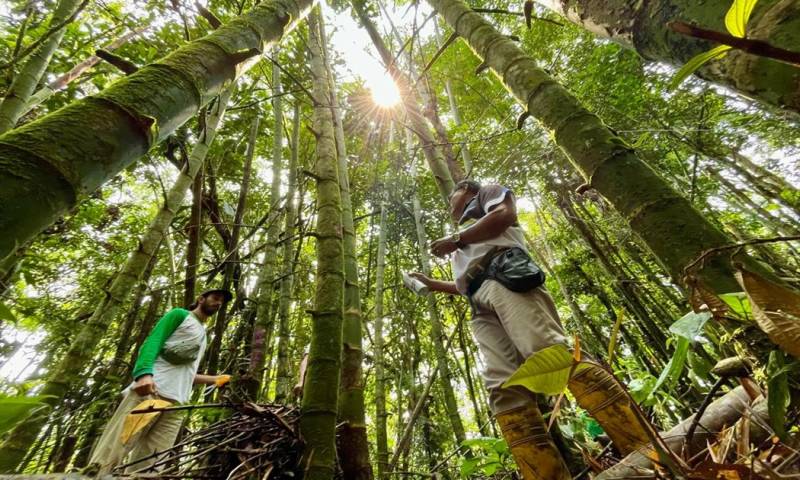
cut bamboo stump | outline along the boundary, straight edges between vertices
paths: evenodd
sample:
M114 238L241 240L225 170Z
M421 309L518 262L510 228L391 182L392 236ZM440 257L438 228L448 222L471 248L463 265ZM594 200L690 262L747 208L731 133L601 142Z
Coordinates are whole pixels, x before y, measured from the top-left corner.
M759 424L768 424L767 403L764 398L759 398L752 406L749 396L743 387L738 386L709 405L702 417L688 447L689 456L700 451L707 446L707 441L713 442L720 431L738 421L748 409L752 409L752 416L763 420L750 422L750 443L758 443L764 440L769 434ZM618 480L636 478L650 478L647 474L653 474L653 462L646 456L649 446L630 454L617 464L596 476L594 480ZM686 434L693 420L693 415L668 431L661 433L662 438L672 451L678 454L687 449L685 442Z

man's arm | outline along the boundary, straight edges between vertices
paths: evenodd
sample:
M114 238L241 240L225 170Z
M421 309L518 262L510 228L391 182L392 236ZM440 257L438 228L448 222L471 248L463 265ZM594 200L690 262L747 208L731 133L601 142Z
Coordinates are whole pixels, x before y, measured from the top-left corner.
M459 232L459 246L453 236L447 236L431 243L431 252L438 257L442 257L451 253L461 246L485 241L497 237L508 228L517 222L517 215L515 202L510 192L506 192L503 201L492 207L488 213L479 219L471 226Z
M515 203L509 192L507 192L503 201L494 207L484 216L468 228L460 232L460 242L464 244L470 244L477 243L497 237L517 222L517 215Z
M165 342L185 319L188 316L189 312L183 309L176 308L171 310L160 319L141 347L133 370L133 378L138 382L133 388L141 395L153 393L154 389L152 378L154 361L161 350Z
M455 295L460 295L460 292L457 290L455 282L438 280L430 278L419 272L414 272L409 275L417 279L426 285L431 291Z
M210 385L215 384L219 387L229 382L231 377L226 374L217 375L195 374L193 384L198 385Z

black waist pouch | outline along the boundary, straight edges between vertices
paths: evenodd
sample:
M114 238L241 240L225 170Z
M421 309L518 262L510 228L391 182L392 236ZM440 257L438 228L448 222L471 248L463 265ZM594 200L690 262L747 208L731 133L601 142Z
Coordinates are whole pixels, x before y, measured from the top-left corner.
M532 259L526 251L518 247L511 247L496 255L492 260L486 272L486 278L496 280L506 288L515 292L527 292L545 283L545 274L537 264Z

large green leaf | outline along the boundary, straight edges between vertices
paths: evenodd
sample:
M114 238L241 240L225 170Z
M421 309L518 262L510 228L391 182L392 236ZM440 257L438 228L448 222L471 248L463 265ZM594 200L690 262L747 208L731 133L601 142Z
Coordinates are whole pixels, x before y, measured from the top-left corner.
M744 38L745 36L747 23L758 0L734 0L725 17L725 26L732 36L740 38Z
M706 341L700 338L704 331L704 326L709 319L713 317L710 312L702 312L700 313L690 312L685 315L676 321L669 327L669 331L681 337L693 341Z
M25 419L37 410L48 407L43 401L43 397L34 397L16 396L14 397L0 396L0 434L12 429L17 424Z
M652 389L650 395L654 393L666 382L672 383L678 380L683 370L685 365L690 344L689 340L683 337L678 337L678 339L675 352L670 360L660 375Z
M748 296L743 292L733 292L719 295L719 298L723 300L732 312L737 316L744 320L752 319L752 309Z
M720 58L722 58L731 47L727 45L720 45L706 52L699 54L692 58L675 74L668 87L669 90L673 90L679 86L686 78L697 70L703 65L709 61Z
M768 380L767 385L769 394L767 398L768 402L768 412L772 428L781 439L785 440L787 433L785 427L786 418L788 406L790 402L790 396L788 380L788 370L784 368L785 362L784 353L779 350L775 350L770 353L767 369Z
M567 384L574 360L572 354L564 344L556 344L541 350L530 356L520 368L503 384L504 388L515 386L522 386L533 392L551 395L556 395L562 392ZM576 367L576 372L587 366L579 363Z

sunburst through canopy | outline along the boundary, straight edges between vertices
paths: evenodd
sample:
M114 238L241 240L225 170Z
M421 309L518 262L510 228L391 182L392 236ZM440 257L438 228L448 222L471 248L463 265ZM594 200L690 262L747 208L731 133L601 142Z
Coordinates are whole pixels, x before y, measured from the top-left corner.
M398 104L401 99L399 90L395 82L387 72L385 72L380 76L368 82L368 88L370 89L374 103L383 108L391 108Z

